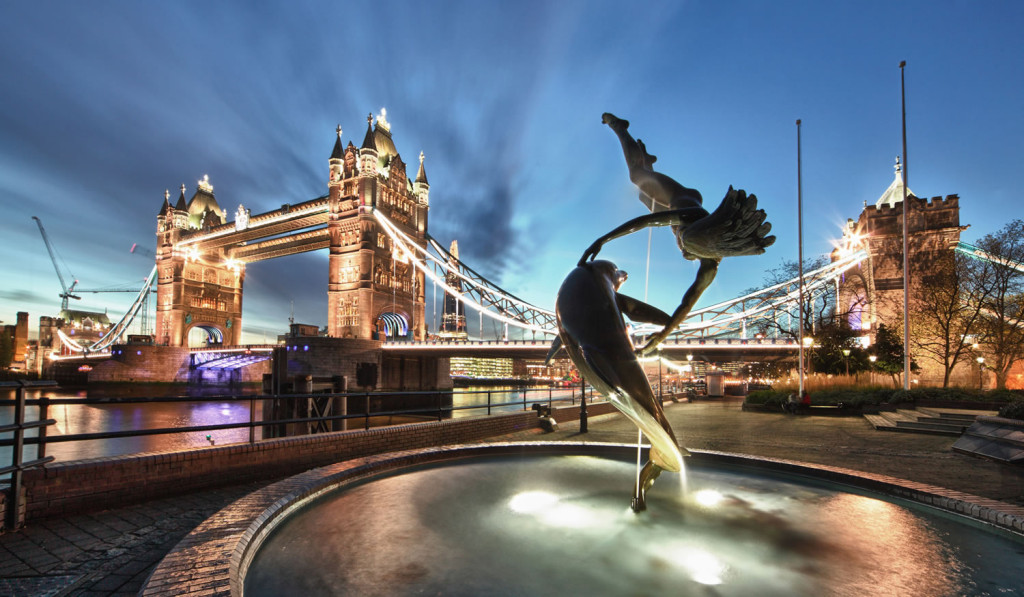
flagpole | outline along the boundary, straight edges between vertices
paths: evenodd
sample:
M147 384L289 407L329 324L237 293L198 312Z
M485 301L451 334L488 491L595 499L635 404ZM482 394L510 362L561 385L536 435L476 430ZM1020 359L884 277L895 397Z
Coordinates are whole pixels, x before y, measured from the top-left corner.
M903 315L904 337L903 341L904 349L904 390L909 390L910 380L910 365L909 320L909 253L908 230L908 171L907 152L905 91L904 68L907 61L901 61L899 65L901 76L902 139L902 182L903 204L902 222L903 244Z
M797 163L798 185L798 285L799 319L798 327L799 333L798 341L799 361L799 391L798 400L802 400L805 389L804 384L805 367L804 346L804 287L802 245L802 182L801 159L801 119L796 119L797 133Z

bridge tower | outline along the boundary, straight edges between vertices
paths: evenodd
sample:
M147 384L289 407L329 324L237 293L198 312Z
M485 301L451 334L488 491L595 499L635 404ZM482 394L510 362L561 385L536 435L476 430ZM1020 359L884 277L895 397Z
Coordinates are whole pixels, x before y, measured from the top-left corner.
M903 186L900 165L897 158L895 178L873 206L866 203L857 221L848 220L841 247L833 252L832 261L839 259L844 251L867 247L868 257L859 268L847 272L838 283L838 312L846 314L852 328L873 331L882 322L893 328L902 328L903 290L903 255L902 240ZM959 197L955 194L926 200L917 197L907 188L907 203L910 282L912 288L932 266L958 243L961 231L967 228L959 222Z
M426 339L424 274L396 248L373 216L373 210L379 210L404 233L418 244L425 247L429 204L429 189L421 152L419 170L415 181L408 180L406 167L395 147L383 109L375 123L372 115L368 116L366 133L361 147L357 149L352 143L342 148L341 127L329 161L329 220L328 335L340 338L386 339L401 338Z
M446 292L444 296L441 325L439 331L439 336L443 338L466 340L468 336L465 308L457 297ZM445 281L448 286L460 292L463 290L461 278L449 271L445 277ZM449 249L452 261L457 261L459 257L457 240L453 240Z
M181 194L173 206L166 191L163 205L157 217L157 287L156 342L163 345L188 346L190 333L197 328L204 330L207 344L235 345L241 343L242 287L245 273L244 264L229 258L224 248L202 251L187 242L189 237L226 223L225 212L218 204L208 177L204 176L190 200L185 200L185 185L181 185Z

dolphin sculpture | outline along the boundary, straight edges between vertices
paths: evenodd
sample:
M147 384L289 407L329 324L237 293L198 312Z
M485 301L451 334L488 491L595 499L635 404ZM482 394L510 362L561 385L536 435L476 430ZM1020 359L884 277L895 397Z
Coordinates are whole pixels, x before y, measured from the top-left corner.
M558 292L555 309L559 332L547 356L548 361L563 347L585 379L638 427L651 442L650 457L641 470L632 507L637 512L646 509L645 494L663 470L679 472L683 465L682 457L690 452L680 448L663 410L662 404L656 397L639 362L627 331L624 315L635 321L664 325L671 321L671 316L653 306L616 292L628 276L610 261L594 260L580 263L565 279Z

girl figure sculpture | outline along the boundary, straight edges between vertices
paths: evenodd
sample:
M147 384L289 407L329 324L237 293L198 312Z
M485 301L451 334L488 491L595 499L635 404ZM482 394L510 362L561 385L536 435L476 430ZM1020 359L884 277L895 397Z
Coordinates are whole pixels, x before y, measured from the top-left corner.
M648 153L642 141L633 138L628 131L629 122L606 112L601 118L617 135L621 144L631 180L639 189L639 200L652 212L626 222L598 239L586 250L579 261L579 265L595 258L606 242L652 226L670 226L684 258L700 262L695 280L687 290L667 325L639 350L642 355L648 354L683 322L701 295L715 278L719 264L723 257L760 254L775 241L775 236L767 236L771 229L764 211L757 208L757 197L731 187L717 209L710 213L704 208L701 194L696 190L685 187L670 177L653 169L656 157Z

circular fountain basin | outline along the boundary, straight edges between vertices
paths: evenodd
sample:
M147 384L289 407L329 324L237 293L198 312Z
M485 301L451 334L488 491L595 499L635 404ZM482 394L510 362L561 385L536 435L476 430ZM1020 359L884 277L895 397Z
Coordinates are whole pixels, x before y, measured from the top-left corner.
M930 507L801 474L799 467L750 467L740 457L716 458L700 454L689 460L686 474L663 473L647 496L648 511L637 514L628 509L637 466L626 446L575 445L574 454L539 454L526 443L519 452L421 463L328 484L286 504L279 500L272 516L265 516L244 549L232 583L248 596L279 595L786 595L1003 595L1024 587L1019 565L1024 559L1024 537Z

